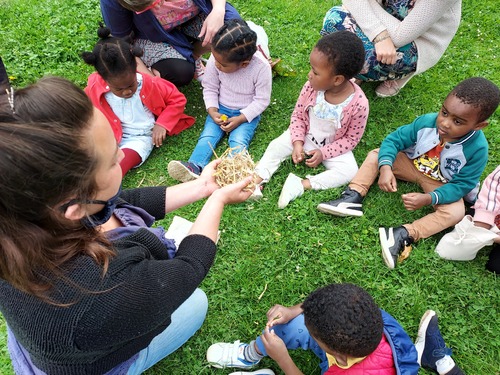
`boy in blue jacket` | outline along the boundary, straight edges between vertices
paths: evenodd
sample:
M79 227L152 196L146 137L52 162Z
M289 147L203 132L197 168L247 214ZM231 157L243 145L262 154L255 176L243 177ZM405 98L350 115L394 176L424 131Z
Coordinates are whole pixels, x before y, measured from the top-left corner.
M371 150L354 178L339 199L319 204L317 208L322 212L338 216L363 216L362 201L378 175L378 184L381 190L388 192L397 192L397 179L419 184L424 193L414 192L402 195L403 204L407 210L413 211L431 204L435 211L412 223L393 228L380 227L379 232L383 257L386 264L390 269L394 268L398 259L402 261L409 255L412 243L435 234L458 223L464 217L465 211L464 200L473 203L477 195L480 177L488 161L488 145L482 129L488 125L487 119L494 113L500 102L500 92L497 86L487 79L475 77L460 82L447 96L439 113L430 113L419 117L410 124L400 127L385 138L379 149Z
M237 341L233 343L215 343L207 350L207 360L213 366L219 368L232 367L250 369L257 365L264 356L273 358L286 375L304 374L295 364L288 351L296 349L311 350L320 360L321 375L351 375L368 374L389 375L417 375L420 366L430 369L441 375L463 375L462 371L455 363L451 355L451 349L447 347L440 332L436 313L430 309L425 313L421 320L415 345L397 320L379 308L369 293L359 286L348 283L326 285L314 291L300 304L290 307L279 305L272 306L267 313L267 324L262 334L248 344ZM236 372L229 375L272 374L270 370L261 369L251 373Z

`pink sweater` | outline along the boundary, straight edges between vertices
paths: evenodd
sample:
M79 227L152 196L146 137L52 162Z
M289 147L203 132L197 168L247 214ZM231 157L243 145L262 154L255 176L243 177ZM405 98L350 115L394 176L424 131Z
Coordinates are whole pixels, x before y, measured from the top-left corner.
M355 90L353 98L342 111L341 126L336 132L335 137L333 142L320 148L324 159L329 159L353 150L360 140L364 132L368 118L369 110L368 100L359 86L351 82ZM289 128L291 135L291 139L292 145L296 140L304 141L310 125L309 118L309 108L315 105L317 93L311 86L309 82L306 82L302 89L291 117L291 122Z
M203 78L203 94L205 105L207 109L211 107L219 108L219 103L227 108L235 110L240 110L245 116L248 122L250 122L264 111L270 103L272 84L272 71L269 63L258 50L253 56L248 66L231 73L223 73L216 68L213 56L209 58Z
M495 217L500 214L500 166L498 166L492 173L488 175L484 181L476 202L474 206L475 210L474 221L484 222L493 226L494 225Z

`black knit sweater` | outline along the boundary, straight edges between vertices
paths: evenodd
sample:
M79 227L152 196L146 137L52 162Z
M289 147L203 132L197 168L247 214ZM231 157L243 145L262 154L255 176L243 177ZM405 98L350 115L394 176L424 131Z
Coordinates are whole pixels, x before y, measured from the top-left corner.
M80 256L65 265L66 280L58 280L53 288L52 297L59 302L76 302L67 307L55 306L16 289L0 278L0 309L16 338L29 353L35 366L49 374L103 374L146 347L154 337L163 331L170 323L170 316L194 291L208 272L213 262L216 250L215 243L203 235L191 235L182 240L175 259L168 259L164 246L156 236L146 229L140 229L135 233L113 243L118 254L111 260L108 272L102 277L102 269L90 257ZM165 187L127 190L121 196L132 204L143 208L158 219L164 216Z

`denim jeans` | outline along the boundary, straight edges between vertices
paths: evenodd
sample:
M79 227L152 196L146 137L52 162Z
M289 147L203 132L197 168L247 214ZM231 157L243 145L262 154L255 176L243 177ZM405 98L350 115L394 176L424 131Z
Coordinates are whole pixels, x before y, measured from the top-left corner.
M277 325L272 328L277 336L279 336L284 342L287 348L292 350L296 349L311 350L320 360L321 375L322 374L327 371L329 367L326 354L319 346L309 333L305 325L303 313L287 323L281 325ZM256 344L261 354L268 356L264 346L264 345L260 336L256 338Z
M140 374L173 352L185 343L201 326L205 319L208 308L208 301L204 292L200 289L196 289L192 295L180 306L174 312L171 316L171 324L161 333L154 338L146 348L140 351L137 359L128 370L127 375L133 375Z
M202 168L206 166L210 161L213 151L226 133L214 122L212 118L208 115L206 119L203 131L199 138L196 146L188 161ZM258 124L260 120L260 116L258 116L250 122L244 122L234 129L229 134L228 142L230 148L246 148L247 150L256 130ZM219 113L227 115L229 118L238 116L242 113L238 110L233 110L225 107L219 104Z

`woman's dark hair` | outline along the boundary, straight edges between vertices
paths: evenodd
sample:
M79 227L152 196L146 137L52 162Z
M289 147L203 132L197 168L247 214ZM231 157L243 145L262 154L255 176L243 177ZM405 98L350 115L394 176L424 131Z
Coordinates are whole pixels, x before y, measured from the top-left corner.
M114 254L105 238L94 229L88 229L80 223L66 219L59 206L72 198L89 199L93 197L97 189L95 178L97 163L96 154L91 139L90 126L94 111L92 104L83 91L67 80L55 77L46 77L34 84L15 92L14 99L15 114L5 111L0 116L0 237L0 277L19 289L47 301L52 301L49 295L55 277L64 276L63 265L77 255L87 255L103 266L103 273L107 270L110 257Z
M360 38L353 33L346 30L342 30L323 36L317 43L315 47L318 51L325 55L331 66L333 74L342 75L347 79L351 79L361 71L364 65L365 59L365 52L363 44Z
M500 90L495 84L487 79L480 77L472 77L462 81L453 89L449 95L453 95L460 99L462 103L467 104L479 109L478 119L478 123L487 120L495 111L499 105L500 99Z
M363 289L353 284L332 284L318 289L309 295L302 305L305 323L311 334L322 342L330 349L341 354L353 357L364 357L373 352L379 344L383 333L383 324L381 312L371 296Z
M83 52L81 55L85 63L94 66L99 75L106 81L111 77L117 77L130 72L135 73L137 69L137 63L135 58L142 56L142 50L138 47L132 46L132 36L125 38L116 38L111 35L111 29L101 26L98 30L98 35L100 39L96 44L92 52Z
M212 43L212 48L217 52L224 55L228 62L233 63L239 63L250 60L257 50L257 35L247 24L243 19L233 19L225 22L223 26L218 31L213 38Z

